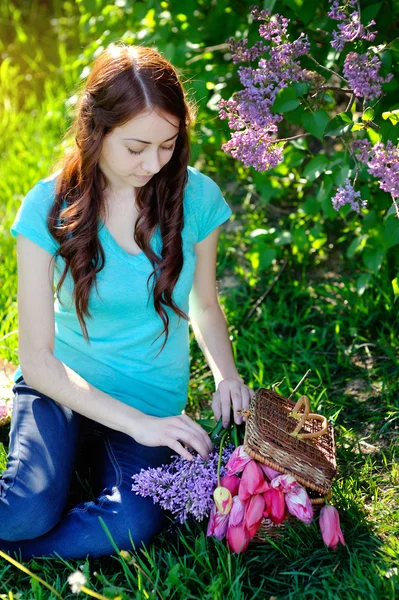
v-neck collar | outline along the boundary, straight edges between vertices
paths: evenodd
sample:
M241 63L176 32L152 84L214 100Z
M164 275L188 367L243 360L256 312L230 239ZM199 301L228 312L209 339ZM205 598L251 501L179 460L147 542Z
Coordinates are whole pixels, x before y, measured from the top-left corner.
M147 258L143 251L137 254L131 254L129 253L119 245L101 218L99 218L99 222L100 226L99 231L99 237L103 239L107 244L119 257L128 262L133 263L141 262Z

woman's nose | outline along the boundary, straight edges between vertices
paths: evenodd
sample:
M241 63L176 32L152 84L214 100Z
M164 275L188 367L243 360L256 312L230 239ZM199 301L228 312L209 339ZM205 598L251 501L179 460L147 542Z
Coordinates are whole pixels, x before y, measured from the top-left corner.
M146 157L142 164L142 169L148 173L150 174L154 174L156 173L160 170L161 166L159 156L157 150Z

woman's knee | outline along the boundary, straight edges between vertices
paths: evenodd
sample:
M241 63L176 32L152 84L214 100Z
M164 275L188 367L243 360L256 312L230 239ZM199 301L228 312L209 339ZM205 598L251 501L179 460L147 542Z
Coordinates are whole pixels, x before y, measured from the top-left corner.
M148 497L144 498L129 490L119 488L122 503L121 510L116 512L115 517L118 522L114 524L113 528L117 537L115 541L120 549L126 549L131 548L131 539L136 549L144 545L148 547L157 535L167 526L168 522L165 513L158 504L154 504L152 499Z
M61 517L63 508L60 504L56 496L51 492L42 491L38 493L32 493L22 496L14 493L11 489L5 497L0 497L0 539L8 541L19 541L29 539L33 539L45 534L55 526Z

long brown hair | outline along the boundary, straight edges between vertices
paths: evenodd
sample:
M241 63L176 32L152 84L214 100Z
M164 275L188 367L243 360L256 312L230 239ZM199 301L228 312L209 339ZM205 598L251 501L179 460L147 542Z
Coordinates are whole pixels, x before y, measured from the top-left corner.
M71 151L60 160L61 172L57 179L55 197L47 222L50 233L60 245L54 256L61 256L66 264L56 288L57 298L69 269L74 281L73 297L79 322L86 341L90 343L84 316L91 317L88 307L90 291L105 263L105 255L98 237L98 219L104 214L105 206L103 192L107 182L98 164L104 136L145 110L152 109L177 117L179 121L179 132L172 158L145 186L136 188L136 202L139 212L134 231L134 240L151 262L153 269L147 281L147 289L151 277L153 277L154 306L164 325L165 339L160 352L168 339L169 316L164 306L170 307L179 317L188 320L188 316L178 307L171 296L183 266L182 236L183 222L183 191L188 179L187 168L190 156L188 130L195 117L195 107L187 98L175 69L163 56L153 49L141 46L132 46L119 42L105 49L97 58L79 98L77 115L68 133L73 135L75 143ZM158 224L163 244L161 257L157 256L150 246L150 238ZM61 208L64 201L67 208Z

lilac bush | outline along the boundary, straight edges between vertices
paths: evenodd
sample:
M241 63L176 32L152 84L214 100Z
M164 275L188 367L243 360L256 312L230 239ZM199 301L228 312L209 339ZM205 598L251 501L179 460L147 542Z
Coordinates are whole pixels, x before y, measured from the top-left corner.
M336 50L341 51L344 47L346 43L351 43L358 39L370 41L374 41L377 32L367 31L367 29L375 25L375 21L371 20L366 27L361 24L360 15L360 8L358 0L350 0L343 5L337 0L330 1L331 6L328 15L332 20L342 21L338 26L338 30L332 33L333 39L330 44Z
M294 171L289 173L290 181L296 182L300 191L320 176L322 183L316 191L316 205L311 203L310 220L319 202L325 215L330 215L330 207L337 211L347 204L358 215L375 208L378 201L373 197L377 182L381 190L391 195L393 206L389 213L384 199L384 211L375 210L367 225L371 230L366 235L366 244L354 246L359 253L367 245L367 257L363 259L365 266L376 273L381 265L380 253L399 243L399 227L389 219L392 213L399 219L399 211L397 203L399 174L398 151L390 123L399 123L399 111L388 112L382 101L387 92L398 88L392 73L399 63L399 42L377 43L378 32L374 18L363 17L359 0L330 0L327 16L338 23L331 33L319 27L309 29L309 34L292 35L292 31L300 29L300 23L292 23L286 16L253 6L249 9L252 20L257 23L260 39L250 47L247 39L227 39L233 64L241 63L237 71L242 88L218 103L219 118L227 121L231 131L229 140L222 145L222 151L259 172L275 169L273 176L288 172L280 167L286 156L295 156ZM317 61L313 51L315 43L322 47L324 42L331 46L328 66ZM372 178L367 191L368 201L362 197L364 181L365 173L361 163L367 165L367 172ZM309 20L309 10L305 8L302 13L290 4L286 11ZM374 17L380 9L369 3L365 10ZM322 7L315 7L316 17L326 17ZM331 199L331 206L324 205L326 189ZM293 142L311 136L313 143ZM300 172L302 162L306 160L306 152L312 155ZM380 224L373 227L373 219L380 219ZM296 143L295 155L289 146ZM371 252L376 252L376 260L371 260Z
M231 37L228 41L234 63L257 60L263 53L267 56L260 58L257 68L242 66L238 68L238 74L244 89L236 93L233 99L227 101L221 100L219 104L219 118L228 120L229 128L234 131L229 141L222 146L223 151L259 171L269 170L283 161L283 149L273 137L277 132L277 124L284 118L281 114L272 111L273 104L279 91L295 82L313 82L319 77L302 68L298 62L299 57L309 52L309 41L303 33L298 39L291 42L287 33L289 19L276 15L271 16L268 10L260 10L256 7L251 7L251 14L254 19L266 21L259 28L260 36L269 43L259 42L250 50L242 41L236 42Z
M239 66L238 73L243 89L238 91L228 100L219 100L219 117L227 120L232 133L230 140L222 145L222 149L228 154L260 172L274 168L284 160L284 143L297 138L314 134L314 124L308 125L304 118L302 124L308 131L286 138L279 138L278 126L284 119L284 114L299 106L304 94L311 113L322 113L315 102L320 103L319 94L326 90L342 90L351 96L345 115L357 98L361 98L365 107L368 103L381 97L383 84L392 80L392 73L384 77L380 74L382 64L378 55L370 49L363 53L351 51L346 54L343 65L343 76L336 74L342 81L342 88L328 85L320 73L303 68L298 60L305 55L312 59L308 37L303 32L296 40L291 40L288 31L290 20L279 14L271 14L268 9L261 10L253 5L249 10L253 20L260 21L259 34L262 39L249 48L247 40L227 39L234 64L241 62L250 63L257 61L257 66ZM374 41L377 32L368 30L376 23L373 19L365 27L360 20L360 6L358 0L350 0L342 5L338 0L333 0L330 4L329 18L340 22L337 31L333 31L331 45L338 52L348 43ZM348 179L344 185L339 186L331 201L336 210L348 202L357 213L366 206L367 202L359 200L360 194L354 190L353 184ZM377 178L381 178L387 167L381 170L371 160L368 171ZM342 118L342 134L339 129L327 134L339 137L347 133L343 126L350 121L347 116ZM384 176L380 188L391 193L394 188ZM398 165L395 159L389 167L396 181ZM375 149L377 165L382 161L381 146ZM293 84L307 84L298 94ZM279 96L285 90L285 102L278 102ZM367 126L360 124L356 130L363 132ZM390 156L395 151L390 147Z

